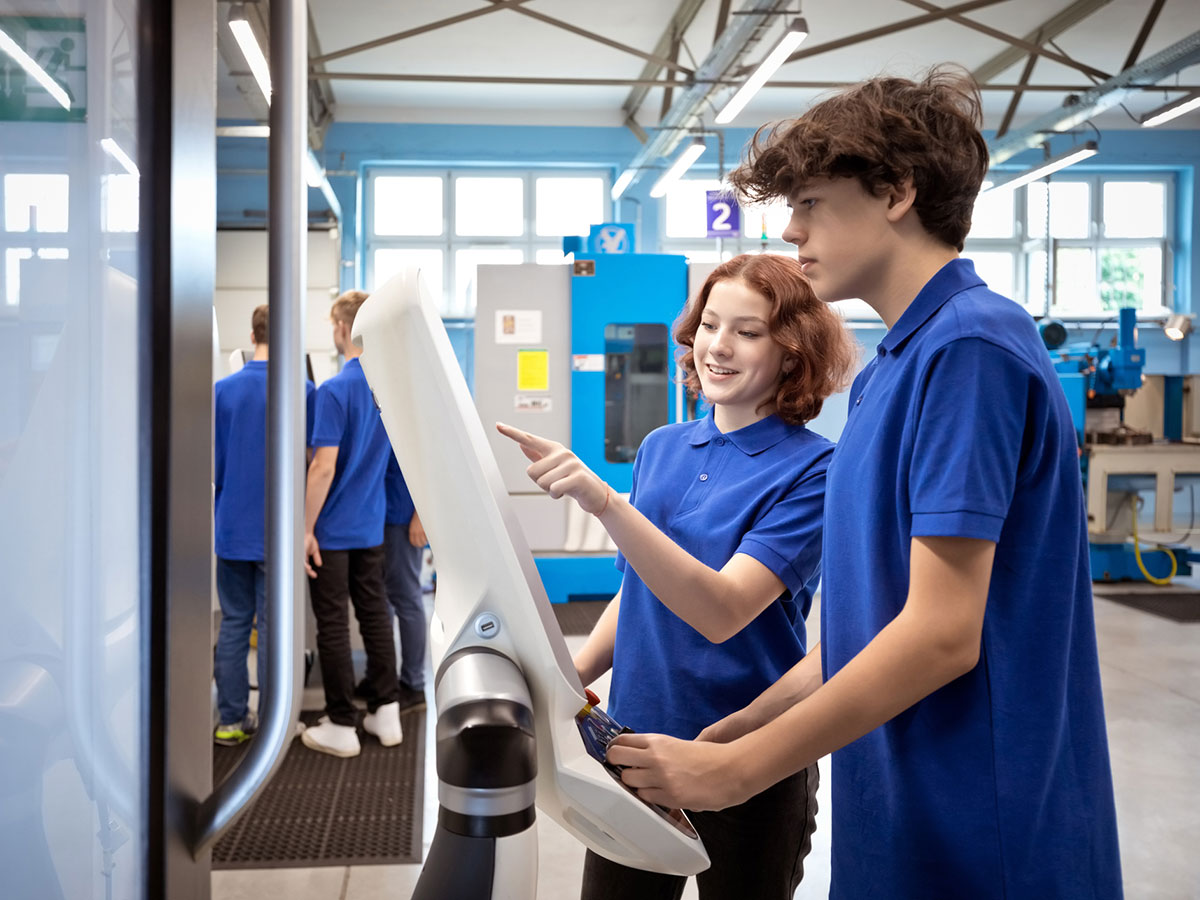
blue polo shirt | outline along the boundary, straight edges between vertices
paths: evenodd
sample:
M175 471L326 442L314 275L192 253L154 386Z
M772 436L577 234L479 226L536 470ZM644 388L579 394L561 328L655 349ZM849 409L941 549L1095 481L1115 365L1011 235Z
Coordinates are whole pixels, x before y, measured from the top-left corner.
M719 645L710 642L661 603L620 553L616 564L623 573L609 709L616 720L639 732L658 732L689 740L711 723L750 703L805 655L805 619L819 575L825 474L833 444L802 426L787 425L774 414L744 428L722 435L710 414L702 419L660 427L645 438L634 461L631 503L655 525L692 556L718 571L738 552L755 558L780 578L787 590L739 633Z
M312 442L314 448L334 446L339 447L334 478L313 531L322 549L339 550L372 548L382 544L385 514L384 476L388 458L393 455L375 402L358 359L354 358L346 362L341 372L326 381L318 388Z
M919 536L956 536L994 541L996 548L977 667L832 756L832 900L971 898L1116 898L1122 895L1116 824L1095 638L1084 504L1073 425L1063 392L1028 312L986 288L969 260L951 261L932 278L894 325L850 391L848 420L828 470L821 624L824 677L832 677L903 609L908 587L911 538Z
M230 560L256 561L265 559L265 502L267 403L267 362L252 360L236 373L218 380L214 388L214 542L216 556ZM315 388L311 381L306 381L306 443L310 442Z
M393 452L389 452L385 480L386 507L385 522L389 525L409 525L415 512L415 507L400 468Z

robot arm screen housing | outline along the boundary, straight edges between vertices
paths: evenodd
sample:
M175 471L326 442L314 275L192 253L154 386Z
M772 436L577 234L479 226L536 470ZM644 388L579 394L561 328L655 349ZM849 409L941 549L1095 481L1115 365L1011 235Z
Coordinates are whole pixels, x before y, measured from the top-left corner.
M362 349L361 364L381 411L383 422L438 561L438 587L431 637L435 668L450 655L475 646L507 656L523 673L533 704L537 762L536 805L592 850L618 863L656 872L689 875L705 870L710 862L702 844L682 814L669 818L625 788L586 749L575 719L587 700L547 597L438 312L416 268L406 269L375 291L358 311L352 337ZM439 684L438 709L445 708Z

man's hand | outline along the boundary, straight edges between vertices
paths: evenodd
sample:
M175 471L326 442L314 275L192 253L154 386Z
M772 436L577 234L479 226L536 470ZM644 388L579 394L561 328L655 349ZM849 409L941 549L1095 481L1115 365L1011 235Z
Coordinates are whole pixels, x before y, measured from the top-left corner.
M748 708L735 712L711 724L701 731L695 740L699 741L722 743L728 743L754 730L764 723L748 713Z
M730 744L682 740L657 734L622 734L609 745L607 759L609 763L628 767L622 773L622 781L646 801L669 807L691 810L719 810L744 802L754 793L738 777L737 753Z
M586 513L597 514L604 510L609 490L608 485L592 472L576 455L559 443L526 432L498 422L496 426L500 433L516 442L532 464L526 470L529 477L554 499L570 495Z
M428 543L427 537L418 514L414 512L409 525L408 537L411 545L417 548L422 548Z
M306 533L304 541L304 551L305 569L309 577L316 578L317 574L313 566L320 567L322 563L318 541L313 533ZM312 564L308 563L311 557Z

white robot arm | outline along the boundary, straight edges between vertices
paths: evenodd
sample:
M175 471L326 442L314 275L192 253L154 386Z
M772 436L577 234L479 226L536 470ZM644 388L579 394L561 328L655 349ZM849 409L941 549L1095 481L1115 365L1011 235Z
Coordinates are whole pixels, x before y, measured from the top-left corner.
M595 852L622 864L656 872L691 875L709 867L707 852L684 814L643 803L588 752L576 718L588 703L535 566L437 310L416 268L409 268L375 291L357 313L352 335L363 351L361 362L438 563L438 589L431 637L437 681L439 798L442 812L426 872L433 866L443 830L450 829L444 848L475 831L510 841L522 833L532 843L533 802ZM482 735L502 746L508 772L466 774L490 757L471 743ZM524 751L536 754L532 770L513 760Z

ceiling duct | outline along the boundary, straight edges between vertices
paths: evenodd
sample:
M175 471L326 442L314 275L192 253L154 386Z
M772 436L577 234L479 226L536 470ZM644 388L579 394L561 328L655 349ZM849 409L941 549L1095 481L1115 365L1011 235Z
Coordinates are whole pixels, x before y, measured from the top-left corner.
M636 183L653 162L670 154L698 123L709 104L717 106L716 97L734 91L733 87L714 83L733 76L745 63L744 57L756 43L764 28L770 25L788 6L788 0L750 0L731 19L711 50L697 68L691 82L680 82L675 100L656 128L655 132L625 168L633 172L632 183Z
M1129 95L1140 91L1142 86L1155 84L1189 66L1200 63L1200 32L1196 32L1156 54L1078 95L1075 100L1062 108L1042 115L1021 128L991 142L989 165L995 166L1030 148L1041 146L1050 135L1069 131L1093 117L1119 104Z

